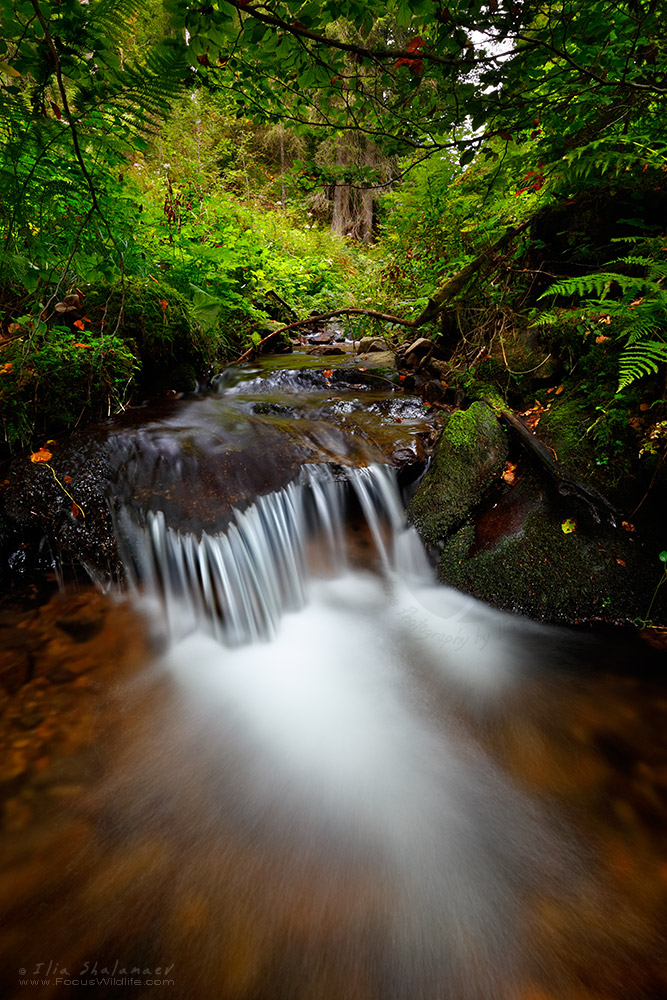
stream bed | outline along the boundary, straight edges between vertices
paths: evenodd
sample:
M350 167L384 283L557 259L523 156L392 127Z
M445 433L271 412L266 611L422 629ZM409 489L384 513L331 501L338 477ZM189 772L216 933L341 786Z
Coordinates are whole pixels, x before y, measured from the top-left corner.
M0 727L0 783L4 823L0 846L0 991L11 998L168 996L194 1000L659 1000L667 999L667 699L664 652L628 630L548 627L494 610L434 582L433 569L402 511L423 465L433 422L420 401L399 393L385 377L338 362L289 357L222 374L209 394L132 412L94 438L110 469L109 504L128 578L124 588L81 583L0 605L0 674L5 692Z

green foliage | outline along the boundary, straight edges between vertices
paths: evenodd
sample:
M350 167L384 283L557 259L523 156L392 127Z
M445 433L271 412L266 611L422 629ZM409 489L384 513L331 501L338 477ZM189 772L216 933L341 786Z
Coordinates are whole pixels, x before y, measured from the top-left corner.
M5 444L12 450L28 447L36 436L60 433L84 419L98 419L115 411L126 401L136 364L135 357L126 343L117 335L85 332L58 326L47 328L45 323L28 321L30 329L2 350L0 370L0 411L2 415Z
M624 390L635 380L659 370L659 365L667 361L667 342L664 338L667 316L667 290L662 286L667 274L667 263L662 239L645 240L640 245L642 253L623 256L608 266L618 268L556 282L540 297L576 297L581 303L569 311L582 324L591 321L606 328L602 342L611 336L623 345L618 359L619 371L618 392ZM539 316L537 322L544 325L558 325L563 319L563 310L552 310ZM639 274L629 275L622 270L639 270Z

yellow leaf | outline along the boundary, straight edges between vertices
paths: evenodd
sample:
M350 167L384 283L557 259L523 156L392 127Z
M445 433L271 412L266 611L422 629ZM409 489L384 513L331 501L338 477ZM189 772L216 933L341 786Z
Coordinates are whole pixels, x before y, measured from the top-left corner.
M0 60L0 73L14 77L20 77L21 73L5 62Z

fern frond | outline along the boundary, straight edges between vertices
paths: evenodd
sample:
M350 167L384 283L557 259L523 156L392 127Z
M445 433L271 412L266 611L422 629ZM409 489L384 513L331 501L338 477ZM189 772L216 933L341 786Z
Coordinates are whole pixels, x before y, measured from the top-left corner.
M632 277L614 272L596 272L590 275L566 279L559 281L552 285L541 295L540 299L556 295L567 296L576 295L580 297L595 295L599 302L605 299L612 285L616 283L625 294L628 290L639 295L648 282L645 278Z
M667 362L667 343L652 341L643 342L629 345L624 348L619 359L619 380L617 392L621 391L633 382L646 375L657 373L659 364Z

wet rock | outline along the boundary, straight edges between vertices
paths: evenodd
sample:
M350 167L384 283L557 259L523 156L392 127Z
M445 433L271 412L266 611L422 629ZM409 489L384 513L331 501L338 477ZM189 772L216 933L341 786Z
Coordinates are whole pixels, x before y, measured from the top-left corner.
M508 453L507 438L492 409L483 402L475 402L466 411L459 410L450 417L435 449L432 465L417 490L408 509L408 516L426 543L435 544L440 542L465 519L479 502L490 484L492 474L501 469Z
M90 607L86 596L70 598L67 608L55 621L56 626L63 631L78 643L84 643L96 637L104 626L105 616L105 609L98 607Z
M334 339L334 334L331 332L323 332L308 336L307 340L309 344L318 345L325 345L332 344Z
M656 580L647 575L646 569L650 562L641 545L625 531L585 521L575 513L568 498L550 495L530 472L495 505L483 512L476 522L463 525L445 541L439 560L438 572L440 580L502 609L523 613L539 620L555 622L576 622L590 617L630 622L648 607ZM563 532L563 523L567 518L575 524L575 530ZM665 611L654 604L654 614Z
M14 694L29 680L32 672L32 662L31 657L26 649L13 648L0 650L0 686L9 694Z
M447 402L447 391L443 385L438 380L429 380L423 388L422 393L424 400L432 404L444 403Z
M327 356L342 355L346 353L342 348L330 344L328 345L314 346L307 349L306 354L318 356Z
M380 338L372 337L365 337L360 340L357 346L357 354L376 353L388 351L387 345L385 341Z

